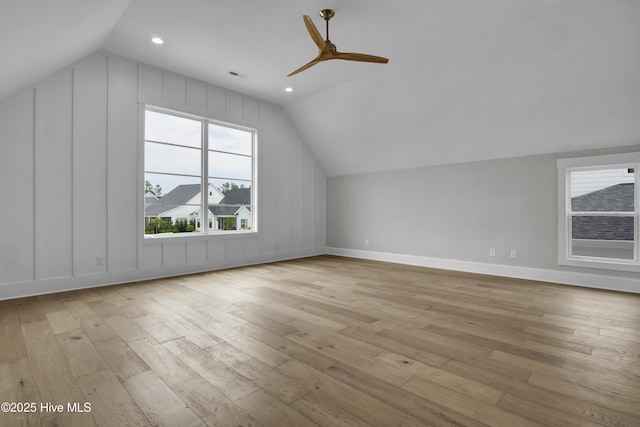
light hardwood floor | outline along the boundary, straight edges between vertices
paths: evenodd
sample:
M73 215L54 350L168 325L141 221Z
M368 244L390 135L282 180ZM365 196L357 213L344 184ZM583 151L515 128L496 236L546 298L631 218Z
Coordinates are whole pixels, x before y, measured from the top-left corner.
M0 302L0 402L35 403L37 411L29 413L0 413L0 426L231 426L485 426L640 426L640 295L629 294L327 256L131 284L83 290ZM69 412L68 403L90 404L90 412ZM47 403L65 406L59 413L40 406Z

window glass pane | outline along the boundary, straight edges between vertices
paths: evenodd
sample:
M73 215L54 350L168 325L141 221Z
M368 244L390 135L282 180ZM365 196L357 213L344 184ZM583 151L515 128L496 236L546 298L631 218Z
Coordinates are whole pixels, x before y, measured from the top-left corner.
M209 177L216 178L223 178L247 180L251 180L252 170L252 164L251 157L215 152L209 151Z
M201 212L201 188L200 179L196 178L147 173L145 177L145 202L144 206L145 218L145 236L150 237L157 235L163 235L179 233L191 233L201 231L198 222Z
M239 188L247 188L251 187L251 181L246 181L230 179L209 179L209 185L211 185L218 189L218 190L222 195L223 198L229 190L233 190Z
M171 173L200 176L201 171L201 150L197 149L146 142L145 145L145 172L154 172Z
M194 177L188 177L153 173L145 173L145 195L158 198L163 198L178 187L184 186L199 187L200 185L200 178ZM186 202L180 202L177 204L182 204Z
M145 140L150 140L201 148L201 122L199 121L162 113L147 110L145 116Z
M575 256L584 256L631 260L634 259L634 241L635 231L634 216L573 216L571 220L571 253Z
M193 206L176 206L171 213L166 216L145 216L145 237L151 237L154 235L162 235L184 233L197 233L201 232L200 222L198 216L199 210L194 210Z
M634 176L635 170L626 167L612 169L584 171L574 171L570 172L571 206L572 212L634 212Z
M209 179L209 183L219 190L224 195L229 190L239 188L247 188L251 186L251 181L247 180L222 179L221 179Z
M218 201L209 204L209 210L213 216L214 220L212 226L213 231L237 231L250 230L254 228L253 223L254 212L251 206L251 189L247 182L239 181L210 180L210 184L219 189L225 196Z
M221 126L213 124L209 124L208 130L209 132L209 149L214 150L248 155L252 155L252 132Z

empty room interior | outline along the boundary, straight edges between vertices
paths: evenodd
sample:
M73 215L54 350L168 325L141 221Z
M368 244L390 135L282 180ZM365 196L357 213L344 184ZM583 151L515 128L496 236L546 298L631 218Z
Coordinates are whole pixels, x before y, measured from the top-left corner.
M0 426L277 426L640 426L640 2L636 0L321 0L182 0L0 1L0 355Z

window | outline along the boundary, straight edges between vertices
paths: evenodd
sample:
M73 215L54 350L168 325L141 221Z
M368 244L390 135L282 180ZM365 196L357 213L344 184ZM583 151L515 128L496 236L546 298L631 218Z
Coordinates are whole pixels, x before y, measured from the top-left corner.
M567 159L558 160L559 197L559 263L565 265L579 266L629 271L640 271L640 248L638 236L639 213L638 202L638 174L635 173L640 165L640 153Z
M204 118L148 107L145 111L144 136L144 210L145 238L166 236L256 231L255 186L256 167L255 156L256 130L220 123Z

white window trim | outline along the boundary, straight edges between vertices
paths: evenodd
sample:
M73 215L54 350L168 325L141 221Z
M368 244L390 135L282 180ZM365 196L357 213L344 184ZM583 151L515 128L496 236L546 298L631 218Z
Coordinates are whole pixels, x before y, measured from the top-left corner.
M558 261L560 265L634 272L640 272L640 261L639 257L640 249L639 234L640 186L640 152L562 159L557 159L558 179ZM570 185L569 176L570 172L582 169L609 169L613 167L622 167L635 168L635 216L634 238L635 252L633 260L613 259L583 256L572 256L569 232L570 208L569 185Z
M144 183L145 114L146 110L156 111L160 113L170 114L190 119L251 132L252 136L252 162L251 197L252 229L248 230L222 231L214 230L208 226L208 220L203 223L202 231L198 233L166 233L155 235L145 234L144 213L144 196L140 197L139 217L142 217L141 229L138 234L140 243L144 244L169 239L178 241L193 240L215 237L226 238L242 238L248 235L259 236L258 223L258 215L257 196L258 190L257 177L258 129L217 119L203 115L168 108L149 103L139 102L139 158L140 182ZM202 176L208 184L208 155L202 154ZM208 132L205 125L202 129L203 146L202 153L208 153ZM202 191L202 197L201 208L203 212L208 211L209 191ZM142 195L145 191L141 190Z

